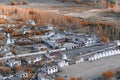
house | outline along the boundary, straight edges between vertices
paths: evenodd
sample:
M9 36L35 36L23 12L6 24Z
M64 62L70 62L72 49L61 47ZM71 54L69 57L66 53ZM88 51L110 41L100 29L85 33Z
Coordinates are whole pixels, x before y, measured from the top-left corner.
M55 35L55 32L50 32L52 31L45 33L46 34L41 36L42 39L50 37L53 35Z
M69 65L69 62L68 62L64 60L63 61L59 61L58 64L59 67L64 67Z
M6 41L7 46L9 44L14 44L14 40L12 40L10 34L7 34Z
M1 53L5 53L10 51L10 47L8 46L1 46L0 51Z
M87 38L85 42L85 46L89 46L97 44L96 43L96 41L92 38Z
M79 63L85 62L84 61L84 59L82 57L76 60L76 64Z
M4 77L1 79L0 80L20 80L22 79L18 77L13 75L9 75L9 76Z
M65 39L65 35L62 35L58 33L59 34L54 34L49 37L43 38L42 39L43 43L44 42L52 48L54 49L57 48L61 47L60 39L61 41L61 39Z
M26 32L31 32L31 27L27 25L25 25L21 28L21 32L24 34L26 34Z
M78 44L79 46L83 46L85 42L85 41L88 37L88 35L83 33L80 34L68 32L66 32L64 33L68 36L65 36L70 39L71 39L72 42Z
M33 49L39 51L43 51L47 50L47 46L40 44L34 44L33 47Z
M42 60L41 56L35 56L33 62L33 63L38 62Z
M68 59L66 54L63 54L62 57L63 60L67 60Z
M78 45L71 42L68 42L66 43L61 47L68 49L71 49L79 47Z
M10 68L14 68L16 66L14 65L21 66L21 60L10 59L12 60L7 60L6 63L6 65L10 67Z
M43 29L48 30L53 30L54 29L52 24L48 24L44 26Z
M38 62L42 60L41 56L36 56L32 57L26 57L25 61L30 64L33 63Z
M46 69L47 74L52 74L58 72L58 67L57 66L53 66L51 67L47 67L47 71Z
M16 75L17 77L22 78L28 78L28 73L23 71L19 72L17 72Z
M13 55L12 52L7 52L3 53L4 57L7 57Z
M58 66L47 66L49 67L45 67L41 69L41 71L49 75L52 74L56 73L57 71L58 73Z
M49 58L53 58L60 54L57 50L56 52L53 52L45 54L46 57Z
M27 20L26 23L28 25L36 25L35 21L33 20Z
M17 44L28 44L32 43L32 40L28 38L22 38L18 39L14 42Z
M46 77L46 74L42 72L39 72L35 75L37 76L37 80L49 80L51 79L46 79L45 75Z

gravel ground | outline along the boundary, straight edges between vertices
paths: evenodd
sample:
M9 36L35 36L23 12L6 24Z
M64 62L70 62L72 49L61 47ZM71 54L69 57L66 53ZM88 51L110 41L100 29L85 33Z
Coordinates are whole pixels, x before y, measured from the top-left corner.
M120 55L115 55L117 56L112 56L104 58L101 59L93 62L86 62L73 65L67 66L68 67L63 67L63 72L59 75L64 76L66 76L64 75L68 76L69 79L71 76L80 77L80 76L84 79L82 80L87 80L92 79L98 76L101 76L104 71L113 70L120 68L120 63L119 58L120 60Z

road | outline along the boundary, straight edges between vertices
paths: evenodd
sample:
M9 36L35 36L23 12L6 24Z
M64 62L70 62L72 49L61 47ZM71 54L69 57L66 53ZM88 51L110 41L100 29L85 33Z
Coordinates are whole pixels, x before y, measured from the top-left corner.
M61 49L51 50L50 54L52 52L60 51L61 54L67 54L68 58L69 58L73 57L75 53L82 53L81 57L82 56L85 56L93 54L99 51L105 51L103 50L108 49L112 47L116 47L118 46L114 43L109 43L111 44L105 44L107 45L102 44L104 45L89 46L90 47L77 48L69 50ZM15 55L8 56L6 57L0 58L0 60L11 59L12 58L16 58L30 56L37 55L46 54L47 52L48 51L43 51L41 52L27 53Z
M120 62L119 58L120 60L120 55L114 55L116 56L112 56L104 58L101 59L93 62L86 62L72 65L61 68L63 69L63 72L59 74L61 75L59 76L64 76L62 77L67 76L68 76L69 79L71 76L79 77L82 77L83 79L84 80L88 80L89 78L89 80L102 75L103 72L105 71L117 69L119 68L120 70Z
M69 50L63 51L60 53L63 54L65 53L69 59L70 58L72 57L77 53L81 53L81 56L84 57L92 54L92 55L98 52L108 50L106 49L117 47L116 43L112 42L108 44L103 44L92 46L79 48Z

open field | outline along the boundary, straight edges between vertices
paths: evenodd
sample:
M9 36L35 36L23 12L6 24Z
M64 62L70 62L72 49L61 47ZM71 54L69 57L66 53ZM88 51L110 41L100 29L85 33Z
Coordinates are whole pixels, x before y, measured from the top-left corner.
M101 76L103 72L110 70L112 70L120 68L120 63L119 58L120 60L120 55L116 55L118 56L113 56L105 58L92 62L86 62L82 63L69 66L63 68L63 71L60 75L64 77L65 76L67 76L69 78L72 76L78 77L82 77L83 79L84 80L90 80L94 78L96 77L94 76L98 77Z

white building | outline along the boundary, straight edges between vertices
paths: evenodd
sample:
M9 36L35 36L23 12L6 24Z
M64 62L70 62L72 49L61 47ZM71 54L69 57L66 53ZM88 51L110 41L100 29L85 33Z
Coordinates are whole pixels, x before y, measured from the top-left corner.
M57 71L58 73L58 68L59 70L58 66L47 66L49 67L45 67L41 69L41 71L49 75L52 74L56 73Z
M52 24L48 24L44 26L45 30L53 30L54 29Z
M11 38L10 34L7 34L6 44L13 44L14 42Z
M33 62L33 63L38 62L42 60L41 56L35 56Z
M67 60L68 59L66 54L63 54L62 57L63 60Z
M83 60L85 59L81 58L76 60L76 64L79 63L81 63L85 61Z
M3 53L4 57L12 56L13 55L12 52L7 52Z
M95 41L94 42L93 38L87 38L87 40L85 42L85 46L89 46L94 45Z
M38 62L42 60L41 56L35 56L33 57L26 57L25 61L30 64L33 63L34 63Z
M35 44L37 45L33 45L33 49L35 50L42 51L47 50L47 46L40 44Z
M9 52L10 51L10 47L6 46L2 46L1 48L0 46L0 52L2 53Z
M31 42L33 41L27 38L20 38L22 39L18 39L16 42L20 43L25 42Z
M28 77L28 73L26 72L22 72L24 71L16 73L16 77L17 76L20 78L27 78Z
M64 60L65 61L62 61L58 62L58 66L60 67L64 67L69 65L69 63Z
M77 44L71 43L66 43L61 47L63 47L67 49L71 49L79 47Z
M8 60L6 61L6 65L10 67L10 68L14 68L16 66L14 65L21 66L21 61L19 60L11 59L13 60Z
M51 47L53 48L60 47L61 47L61 43L59 41L60 39L64 39L65 37L65 35L62 35L58 33L59 34L54 34L48 37L43 37L42 40Z
M26 25L25 25L21 28L21 32L24 34L26 34L26 32L31 32L31 27Z
M57 66L53 66L51 67L47 67L46 71L48 75L49 74L52 74L58 72L58 67Z
M36 25L35 21L33 20L27 20L26 23L27 25L32 24L32 25Z

